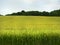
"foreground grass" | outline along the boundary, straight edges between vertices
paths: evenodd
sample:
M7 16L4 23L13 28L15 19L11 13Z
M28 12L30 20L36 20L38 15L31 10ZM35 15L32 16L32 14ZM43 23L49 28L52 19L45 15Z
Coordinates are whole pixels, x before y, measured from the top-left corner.
M28 16L30 17L27 16L23 17L25 16L18 17L20 16L11 16L7 17L9 16L2 17L1 15L0 20L0 45L60 45L60 17L38 17Z
M0 45L60 45L60 32L59 34L60 31L56 30L58 31L53 31L51 30L52 31L45 30L39 31L33 30L35 31L29 30L31 31L27 30L22 30L24 31L20 30L1 30L0 33Z

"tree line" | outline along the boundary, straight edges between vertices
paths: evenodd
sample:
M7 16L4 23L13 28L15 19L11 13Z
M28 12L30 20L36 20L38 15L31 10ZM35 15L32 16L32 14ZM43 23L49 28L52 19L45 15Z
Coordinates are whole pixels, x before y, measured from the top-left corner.
M59 10L55 10L50 12L42 11L44 12L36 11L26 11L22 10L21 12L11 13L13 14L8 14L5 16L60 16L60 8Z
M0 16L2 16L1 13Z

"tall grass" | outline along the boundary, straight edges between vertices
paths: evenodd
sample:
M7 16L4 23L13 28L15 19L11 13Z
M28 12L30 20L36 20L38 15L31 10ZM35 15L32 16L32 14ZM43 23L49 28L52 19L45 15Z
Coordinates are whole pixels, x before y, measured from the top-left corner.
M16 32L13 31L13 33L10 32L11 34L8 33L8 31L5 30L6 31L5 34L2 34L2 33L0 34L0 45L60 45L60 34L58 33L51 32L51 33L45 33L45 32L40 33L38 35L37 32L33 34L33 32L28 34L27 32L22 33L20 32L19 34L16 34ZM15 34L12 34L15 33ZM2 31L1 31L2 32Z
M10 16L9 17L7 16L0 16L0 45L60 45L60 17L40 17L36 16L38 17L34 16L36 17L32 16L28 16L30 17L26 16L20 16L22 17L16 16L12 16L14 17Z

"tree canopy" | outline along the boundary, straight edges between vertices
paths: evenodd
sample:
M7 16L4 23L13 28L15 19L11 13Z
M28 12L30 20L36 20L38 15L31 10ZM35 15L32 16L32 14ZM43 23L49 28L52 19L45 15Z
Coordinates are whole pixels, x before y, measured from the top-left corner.
M1 13L0 16L2 16Z
M59 10L55 10L50 12L42 11L44 12L36 11L28 11L22 10L21 12L11 13L13 14L8 14L5 16L60 16L60 8Z

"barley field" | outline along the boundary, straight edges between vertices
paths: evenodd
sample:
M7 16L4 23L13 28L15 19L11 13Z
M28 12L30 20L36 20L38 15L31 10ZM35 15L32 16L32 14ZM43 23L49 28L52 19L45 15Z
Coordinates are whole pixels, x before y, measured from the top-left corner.
M0 45L60 45L60 17L53 17L39 16L0 16Z

